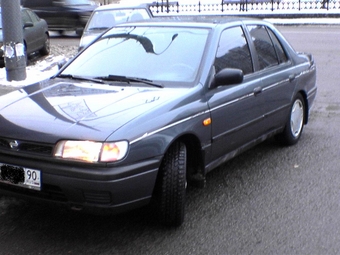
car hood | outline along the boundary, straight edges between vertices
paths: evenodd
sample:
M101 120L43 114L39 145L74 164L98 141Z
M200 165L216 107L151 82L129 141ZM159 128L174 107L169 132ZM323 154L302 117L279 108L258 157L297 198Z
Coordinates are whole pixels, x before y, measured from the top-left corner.
M1 136L15 139L38 140L42 142L54 143L60 139L86 139L100 141L105 141L113 132L142 115L147 114L152 114L152 110L158 107L165 102L180 97L185 89L175 89L144 87L114 87L100 84L80 83L57 82L44 88L44 81L21 89L10 93L1 97L0 104L0 128Z

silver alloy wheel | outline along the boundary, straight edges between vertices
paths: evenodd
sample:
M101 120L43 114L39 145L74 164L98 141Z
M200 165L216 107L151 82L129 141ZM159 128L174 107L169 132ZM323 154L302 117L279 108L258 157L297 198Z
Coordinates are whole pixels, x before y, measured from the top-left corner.
M299 136L301 132L303 126L304 116L304 109L303 102L299 99L297 99L294 103L293 107L292 108L290 121L291 125L290 124L292 134L295 138Z

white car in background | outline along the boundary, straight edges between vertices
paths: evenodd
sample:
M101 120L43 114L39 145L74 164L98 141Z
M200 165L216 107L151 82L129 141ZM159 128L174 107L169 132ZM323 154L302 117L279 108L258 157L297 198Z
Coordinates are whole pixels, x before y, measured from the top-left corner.
M89 44L93 41L101 34L108 29L118 24L131 21L137 21L142 20L149 19L153 17L148 4L131 5L127 4L112 4L101 6L95 9L92 14L86 25L81 38L79 46L79 51L80 51Z

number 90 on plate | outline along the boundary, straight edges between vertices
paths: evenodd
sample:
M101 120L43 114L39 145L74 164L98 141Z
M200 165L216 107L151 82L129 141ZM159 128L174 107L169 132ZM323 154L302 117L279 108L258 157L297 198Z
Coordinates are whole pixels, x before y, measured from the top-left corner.
M28 186L28 188L39 190L41 189L41 174L39 170L34 169L24 168L24 185Z

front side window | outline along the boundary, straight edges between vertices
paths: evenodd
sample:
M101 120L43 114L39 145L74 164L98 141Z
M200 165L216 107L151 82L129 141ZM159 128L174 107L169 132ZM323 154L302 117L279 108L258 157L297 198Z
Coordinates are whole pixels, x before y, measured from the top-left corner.
M63 71L62 75L75 75L91 77L99 77L115 75L144 78L160 82L193 82L197 75L203 54L209 32L209 29L199 29L180 27L147 27L126 26L122 27L115 27L105 34L102 38L91 45L80 55Z
M220 41L215 59L215 68L217 72L225 68L232 68L241 69L245 75L253 72L253 67L249 48L241 26L236 27L230 28L224 31L221 35Z

